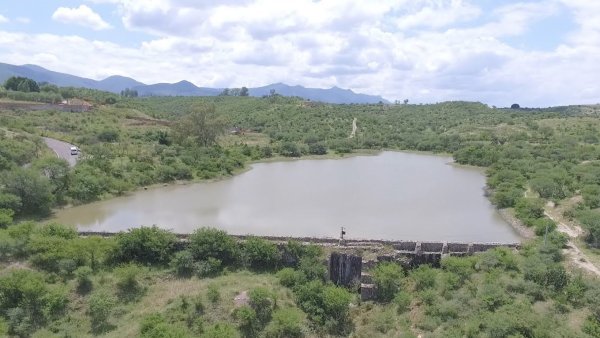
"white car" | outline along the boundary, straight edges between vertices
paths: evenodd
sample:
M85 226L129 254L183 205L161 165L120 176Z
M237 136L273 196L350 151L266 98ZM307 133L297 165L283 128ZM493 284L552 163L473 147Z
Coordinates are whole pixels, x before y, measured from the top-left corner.
M74 147L70 147L70 151L71 155L77 155L79 153L79 149L78 148L73 146Z

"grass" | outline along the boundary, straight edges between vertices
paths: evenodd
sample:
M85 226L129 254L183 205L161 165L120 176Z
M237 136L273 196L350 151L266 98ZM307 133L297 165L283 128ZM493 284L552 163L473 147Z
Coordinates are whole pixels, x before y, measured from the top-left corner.
M120 301L113 315L109 321L113 329L99 336L110 338L133 337L139 335L139 324L145 316L158 312L166 315L174 308L180 306L182 297L189 300L195 297L201 298L205 308L205 313L202 317L205 325L216 322L225 322L232 323L232 313L235 307L234 297L240 293L258 287L263 287L275 293L278 307L295 307L291 291L281 286L274 274L258 274L247 271L230 272L220 277L200 279L194 277L187 279L176 278L166 271L149 271L142 280L142 284L146 286L146 290L141 298L134 302L125 303ZM76 291L75 281L71 281L69 285L70 289L69 298L70 310L67 316L61 320L56 328L67 337L69 333L74 337L97 337L91 331L91 323L87 314L89 294L80 296ZM114 293L115 287L115 277L110 273L103 273L93 277L94 287L93 292L100 290ZM207 290L211 284L217 286L220 296L220 300L214 304L210 302L207 296ZM35 332L34 337L39 338L56 337L51 327Z

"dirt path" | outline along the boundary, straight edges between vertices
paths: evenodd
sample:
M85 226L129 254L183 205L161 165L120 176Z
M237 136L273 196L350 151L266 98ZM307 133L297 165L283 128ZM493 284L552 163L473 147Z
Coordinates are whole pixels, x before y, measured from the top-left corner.
M600 277L600 269L592 263L576 244L574 240L580 236L584 231L578 226L571 226L566 224L559 219L561 218L552 212L556 210L548 204L544 213L547 217L556 222L558 231L566 234L569 238L566 249L562 251L574 265L595 275Z
M354 118L352 124L352 131L349 137L350 138L354 138L355 136L355 134L357 130L357 118Z

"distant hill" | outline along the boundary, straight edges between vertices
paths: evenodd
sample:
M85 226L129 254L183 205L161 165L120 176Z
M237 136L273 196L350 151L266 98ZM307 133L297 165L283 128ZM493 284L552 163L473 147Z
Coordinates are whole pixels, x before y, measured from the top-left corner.
M222 92L223 88L211 88L199 87L188 81L182 81L175 83L161 83L148 85L131 78L115 75L100 81L52 71L36 65L25 65L19 66L0 63L0 83L12 76L28 77L38 82L46 82L60 86L81 87L119 93L126 88L135 89L140 96L215 96ZM277 83L261 87L249 88L249 95L259 97L270 94L272 90L283 96L296 96L313 101L332 103L368 103L389 102L378 96L355 93L351 90L334 87L329 89L311 88L300 86L291 86L281 83Z

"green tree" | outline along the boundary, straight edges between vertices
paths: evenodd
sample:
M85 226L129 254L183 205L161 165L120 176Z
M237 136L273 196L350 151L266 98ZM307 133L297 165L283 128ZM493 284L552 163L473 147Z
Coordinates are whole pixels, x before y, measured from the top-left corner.
M224 265L232 265L239 262L239 254L238 245L235 240L224 231L213 228L204 227L195 231L189 238L188 250L192 253L195 259L200 260L205 260L209 258L219 259Z
M24 92L40 92L40 89L37 83L33 80L28 78L22 77L17 77L13 76L13 77L8 78L4 84L4 87L8 90Z
M18 197L21 202L21 206L16 212L21 215L49 215L54 199L51 192L52 187L47 177L40 176L37 172L30 170L16 169L7 173L3 178L4 189L8 193Z
M177 140L181 143L185 143L186 140L190 140L197 145L206 147L216 144L217 137L225 132L226 123L225 120L216 114L214 105L208 106L198 106L194 107L193 111L181 118L173 127Z
M156 226L150 227L143 227L131 229L126 232L120 232L116 237L116 245L113 252L113 259L117 262L135 262L146 265L168 264L171 260L174 252L177 239L175 235L169 231L161 229Z
M256 237L251 237L246 239L243 245L243 249L244 257L250 267L255 269L268 270L276 269L280 264L281 259L279 251L276 244L264 239Z

